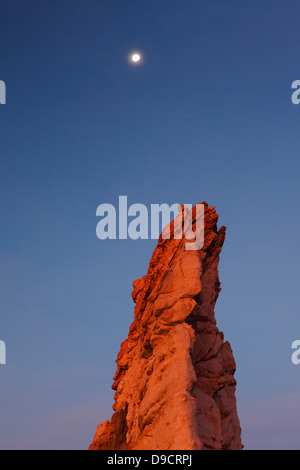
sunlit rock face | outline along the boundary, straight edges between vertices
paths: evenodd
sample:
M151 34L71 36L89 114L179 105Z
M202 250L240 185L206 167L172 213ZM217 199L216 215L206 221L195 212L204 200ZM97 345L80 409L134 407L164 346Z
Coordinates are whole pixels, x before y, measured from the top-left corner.
M236 366L230 345L223 337L223 333L218 330L214 314L214 307L221 289L218 274L219 257L225 236L225 227L217 228L218 217L214 207L208 207L205 202L205 238L203 249L189 252L185 248L186 239L160 239L151 259L147 275L133 283L132 297L135 303L134 320L130 327L128 338L122 344L117 359L117 369L112 387L115 391L114 413L111 419L98 426L91 450L191 450L227 449L238 450L242 448L240 427L236 406L235 392L236 384L234 377ZM195 224L195 210L193 210L193 224Z

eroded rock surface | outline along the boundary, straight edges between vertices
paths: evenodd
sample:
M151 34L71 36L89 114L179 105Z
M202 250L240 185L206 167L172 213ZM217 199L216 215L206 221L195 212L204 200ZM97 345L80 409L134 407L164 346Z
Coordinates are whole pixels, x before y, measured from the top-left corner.
M242 449L241 432L236 406L234 374L236 367L230 344L223 337L223 333L218 330L214 314L214 307L221 289L218 274L219 257L225 236L225 227L217 228L218 217L214 207L208 207L205 202L205 231L204 246L199 251L187 251L185 247L186 239L177 240L172 237L168 240L160 239L151 259L147 275L133 283L132 297L135 303L134 320L130 327L128 338L122 344L117 359L117 369L112 387L115 391L114 413L111 420L99 425L90 450L173 450ZM193 222L194 226L196 213L193 207ZM174 228L171 223L171 235Z

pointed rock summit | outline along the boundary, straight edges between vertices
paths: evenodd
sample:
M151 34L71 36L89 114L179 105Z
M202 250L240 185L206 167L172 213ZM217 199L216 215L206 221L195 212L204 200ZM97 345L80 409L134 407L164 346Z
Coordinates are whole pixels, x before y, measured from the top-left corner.
M216 326L214 307L221 289L218 274L219 257L225 236L226 227L217 228L218 217L214 207L205 206L204 219L204 245L199 251L189 251L185 249L186 238L174 239L174 229L181 214L171 224L171 239L160 238L150 261L148 272L143 278L135 281L132 296L135 303L134 320L130 327L128 338L122 344L117 359L117 369L112 387L115 391L114 413L111 419L98 426L91 450L237 450L242 449L241 432L236 406L235 392L236 384L234 377L236 366L231 347ZM194 228L196 215L195 206L192 211Z

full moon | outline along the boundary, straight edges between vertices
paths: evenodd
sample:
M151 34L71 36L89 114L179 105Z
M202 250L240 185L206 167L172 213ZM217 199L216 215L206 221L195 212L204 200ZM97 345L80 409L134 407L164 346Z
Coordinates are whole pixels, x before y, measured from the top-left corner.
M136 53L135 52L132 56L132 61L135 62L135 63L140 61L141 59L141 58L140 54Z
M137 64L142 63L142 54L140 52L134 51L129 54L129 61L133 64Z

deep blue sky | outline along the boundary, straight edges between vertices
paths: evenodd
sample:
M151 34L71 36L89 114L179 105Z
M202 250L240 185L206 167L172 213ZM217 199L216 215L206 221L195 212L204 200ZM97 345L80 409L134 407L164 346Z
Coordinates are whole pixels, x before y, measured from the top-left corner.
M221 223L228 227L220 264L221 291L216 310L217 322L232 346L237 364L237 398L245 448L300 448L300 368L291 364L291 341L300 338L299 305L299 169L299 142L300 108L291 103L291 83L300 79L300 6L298 0L162 0L129 1L105 0L11 0L1 4L0 55L0 78L7 84L7 105L0 105L0 146L1 150L0 339L6 341L8 365L0 367L0 449L88 448L98 423L110 418L113 393L110 389L115 371L115 357L133 319L132 281L145 274L156 241L101 241L96 238L96 206L105 202L117 204L119 195L128 195L128 203L196 203L204 200L216 207ZM140 49L145 57L142 67L131 67L126 60L129 51Z

